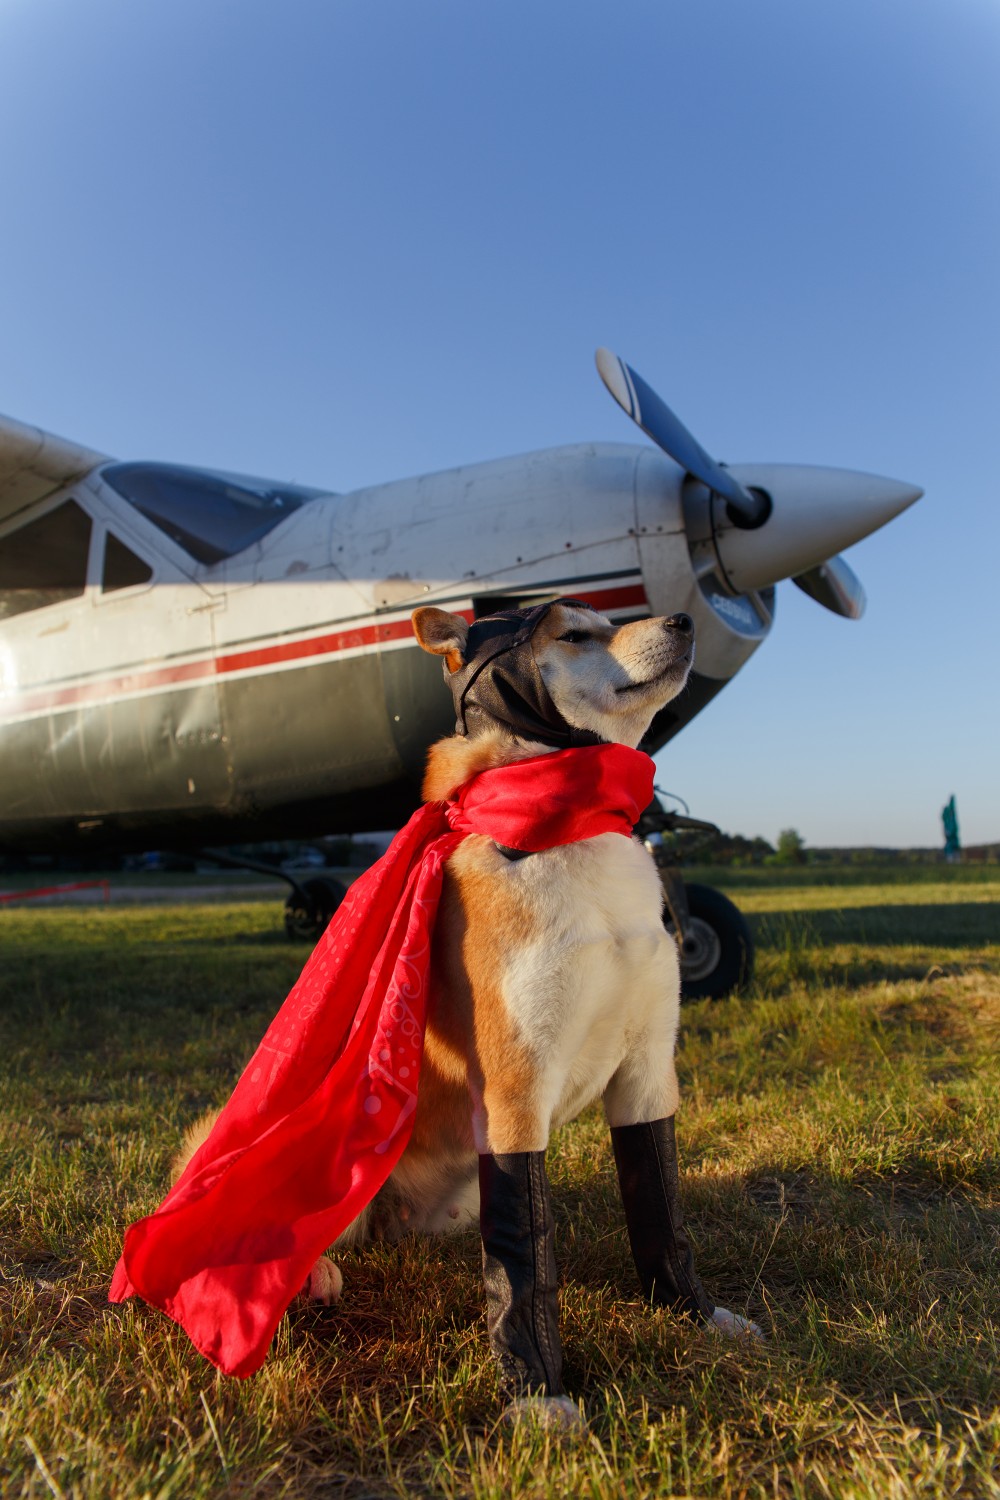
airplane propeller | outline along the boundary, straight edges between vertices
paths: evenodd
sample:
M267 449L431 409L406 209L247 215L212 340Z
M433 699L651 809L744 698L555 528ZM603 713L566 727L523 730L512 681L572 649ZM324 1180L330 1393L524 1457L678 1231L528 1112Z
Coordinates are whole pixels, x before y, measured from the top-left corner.
M823 563L796 576L791 579L804 593L833 612L851 619L860 619L866 607L866 595L861 582L842 556L836 555Z
M598 371L606 387L621 407L651 439L692 476L723 497L744 523L753 526L762 524L771 509L764 496L747 491L720 465L709 456L676 415L647 383L619 357L603 347L597 350L595 357Z
M731 523L742 529L756 529L764 525L773 511L770 498L761 491L748 489L738 483L732 474L709 456L677 416L636 371L608 349L601 347L595 353L596 364L603 383L624 411L665 453L695 478L725 501ZM865 592L857 576L841 556L836 555L792 577L792 581L811 598L833 612L847 618L860 619L866 605Z

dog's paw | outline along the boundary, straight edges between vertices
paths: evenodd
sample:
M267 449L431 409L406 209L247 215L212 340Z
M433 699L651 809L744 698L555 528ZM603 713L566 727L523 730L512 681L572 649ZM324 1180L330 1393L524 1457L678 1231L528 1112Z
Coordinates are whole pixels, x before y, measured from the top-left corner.
M581 1407L566 1396L536 1396L520 1397L510 1402L502 1412L502 1420L509 1425L525 1422L533 1422L545 1428L570 1433L587 1431L587 1423Z
M303 1293L310 1301L329 1306L339 1301L343 1288L343 1276L338 1266L328 1256L321 1256L315 1264L303 1289Z
M735 1338L742 1338L746 1337L763 1340L764 1336L762 1330L754 1321L720 1307L715 1307L709 1324L728 1337Z

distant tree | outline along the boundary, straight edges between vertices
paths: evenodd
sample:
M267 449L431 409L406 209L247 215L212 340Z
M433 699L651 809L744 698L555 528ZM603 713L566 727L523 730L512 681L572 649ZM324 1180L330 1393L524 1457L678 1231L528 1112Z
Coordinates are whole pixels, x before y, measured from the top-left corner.
M794 829L784 829L779 835L776 849L775 862L782 864L802 864L806 862L805 845L799 833Z
M763 863L768 856L773 856L774 852L770 844L759 836L753 839L724 832L712 833L706 831L685 835L682 850L684 860L690 864L750 866Z

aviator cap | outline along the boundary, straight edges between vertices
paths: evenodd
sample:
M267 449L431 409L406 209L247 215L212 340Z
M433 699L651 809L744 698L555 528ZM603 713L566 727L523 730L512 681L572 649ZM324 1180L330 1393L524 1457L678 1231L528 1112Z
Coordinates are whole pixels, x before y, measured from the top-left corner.
M454 696L457 734L473 738L498 724L513 735L540 742L560 749L604 743L597 734L570 725L561 715L545 687L530 645L532 634L555 602L590 611L592 607L576 599L560 599L528 608L504 610L475 620L469 628L463 667L445 676Z

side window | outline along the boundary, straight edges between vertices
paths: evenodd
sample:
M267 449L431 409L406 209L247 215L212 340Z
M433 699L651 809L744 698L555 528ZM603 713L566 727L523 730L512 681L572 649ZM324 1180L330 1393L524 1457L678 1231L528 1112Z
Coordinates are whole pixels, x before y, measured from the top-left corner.
M146 583L152 578L152 568L128 547L113 533L109 531L106 536L101 588L105 593Z
M48 606L83 594L86 582L88 554L92 526L91 519L79 505L71 500L0 538L0 619Z

